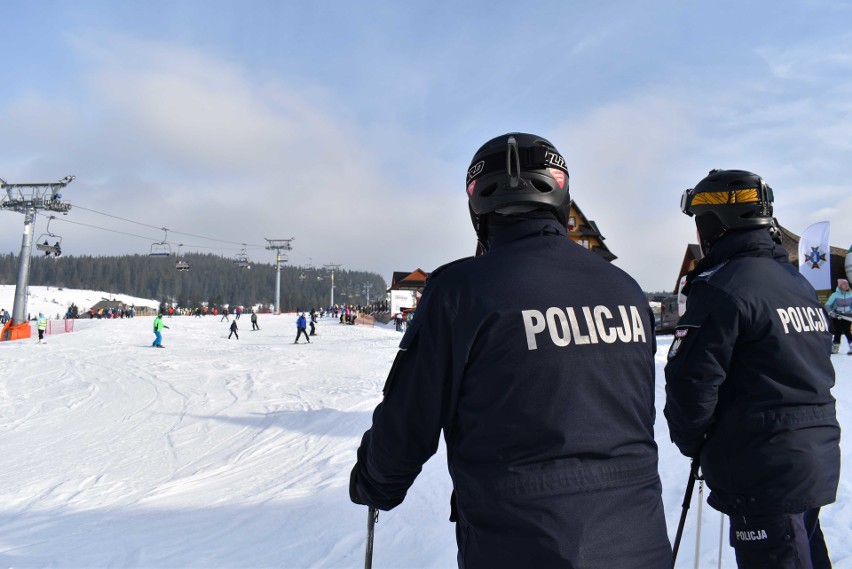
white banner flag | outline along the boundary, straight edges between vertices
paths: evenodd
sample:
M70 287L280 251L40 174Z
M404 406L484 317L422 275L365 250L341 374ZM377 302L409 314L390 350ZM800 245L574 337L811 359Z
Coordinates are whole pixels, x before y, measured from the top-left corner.
M816 223L806 228L801 236L798 249L799 265L799 271L812 285L817 290L831 290L830 254L829 237L830 223L827 221Z

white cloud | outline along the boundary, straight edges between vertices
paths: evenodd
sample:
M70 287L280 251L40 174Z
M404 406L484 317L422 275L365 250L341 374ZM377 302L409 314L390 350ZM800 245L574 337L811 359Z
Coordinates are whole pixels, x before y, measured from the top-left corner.
M78 133L76 160L78 180L65 197L86 207L178 231L241 243L264 244L263 237L296 237L295 247L317 263L342 262L345 268L373 270L389 279L391 271L411 269L419 262L428 271L447 261L446 250L473 251L456 245L463 230L435 231L452 208L459 209L460 229L467 224L463 201L441 188L440 175L427 179L436 163L411 140L383 139L349 120L349 112L315 85L292 85L283 80L265 81L226 61L179 45L100 37L75 40L74 44L90 69L86 106L95 110ZM105 254L141 252L148 244L70 226L69 231L87 239L89 244L77 243L78 249ZM66 115L65 122L82 121L83 110L42 101L29 115ZM41 135L33 134L32 148L39 150L40 141L47 141L53 151L59 151L51 132L46 128ZM171 234L170 240L212 246L234 247ZM125 225L121 230L159 236L159 232ZM17 130L23 130L26 114L17 112Z

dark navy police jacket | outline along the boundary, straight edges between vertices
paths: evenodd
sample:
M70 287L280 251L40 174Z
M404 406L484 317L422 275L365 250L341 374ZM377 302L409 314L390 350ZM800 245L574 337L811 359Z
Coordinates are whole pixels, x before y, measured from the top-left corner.
M485 255L450 264L432 273L387 379L384 399L374 411L372 428L364 434L353 475L359 498L371 506L389 510L400 503L426 460L435 453L443 429L453 485L460 567L514 567L661 568L671 566L671 550L666 533L654 438L654 323L645 295L630 277L598 256L571 241L554 221L526 220L504 230Z
M812 286L788 263L786 250L772 242L767 230L736 232L722 238L688 277L687 310L678 323L666 366L667 396L665 411L672 439L685 455L699 458L711 494L708 502L723 513L796 513L834 502L839 475L839 427L835 415L835 401L830 392L834 382L827 318Z

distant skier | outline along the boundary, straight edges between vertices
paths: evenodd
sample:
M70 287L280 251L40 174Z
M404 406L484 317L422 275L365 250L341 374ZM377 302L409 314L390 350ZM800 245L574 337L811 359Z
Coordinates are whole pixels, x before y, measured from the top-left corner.
M310 325L310 336L315 336L316 334L317 315L315 311L312 310L311 313L309 325Z
M837 279L838 286L836 290L828 299L824 306L829 315L832 319L832 325L834 332L833 337L832 354L839 353L841 339L841 335L846 337L849 350L847 355L852 355L852 333L850 333L850 327L851 321L844 318L852 318L852 292L847 279Z
M251 319L252 327L252 331L257 330L259 330L258 320L257 313L253 310L252 310L250 318Z
M162 319L163 315L162 313L158 313L153 323L153 330L155 335L155 339L153 343L152 342L152 347L165 348L162 344L162 334L161 332L163 328L170 328L164 324Z
M224 308L222 314L222 318L220 319L220 323L222 320L229 321L230 321L229 317L229 313L227 308Z
M238 332L238 328L237 324L236 319L235 320L231 322L230 329L230 333L227 339L230 339L232 334L235 336L237 340L239 339Z
M37 319L38 343L42 343L46 329L47 325L47 319L44 314L40 312Z
M301 313L297 320L297 336L294 342L296 345L303 333L308 343L311 343L307 333L307 323L306 318L304 313Z

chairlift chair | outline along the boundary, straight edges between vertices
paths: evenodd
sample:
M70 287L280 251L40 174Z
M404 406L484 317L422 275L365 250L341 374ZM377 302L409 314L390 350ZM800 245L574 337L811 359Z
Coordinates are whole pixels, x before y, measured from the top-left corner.
M52 254L56 257L61 256L61 245L62 237L51 233L49 229L50 223L56 216L49 216L46 232L39 237L36 243L36 247L39 251L43 251L47 257ZM51 246L50 242L51 238L54 242Z
M162 228L165 233L165 239L161 242L156 242L151 245L149 256L156 257L166 257L171 256L172 253L170 245L168 242L167 234L168 232L167 228Z
M183 245L179 243L178 250L178 259L175 263L175 269L181 272L190 270L190 264L181 256L180 249Z
M152 243L149 256L158 257L166 257L171 256L171 249L169 244L164 242L157 243Z
M234 260L235 265L239 268L250 269L251 265L248 257L246 251L246 247L244 243L242 251L238 254Z

